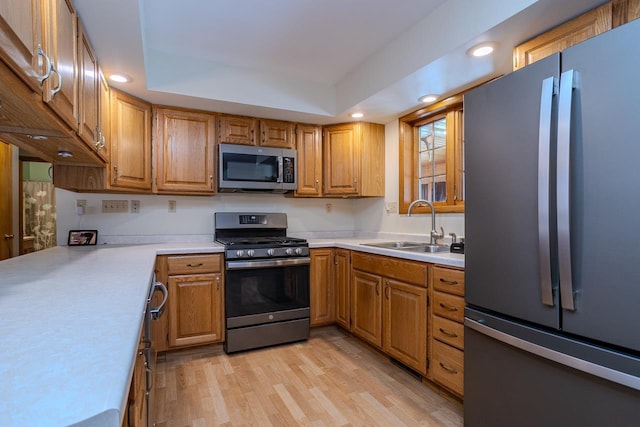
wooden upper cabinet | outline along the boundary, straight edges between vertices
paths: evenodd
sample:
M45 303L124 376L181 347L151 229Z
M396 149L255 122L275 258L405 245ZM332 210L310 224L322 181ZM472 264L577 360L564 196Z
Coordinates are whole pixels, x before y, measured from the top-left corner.
M111 124L110 183L111 187L140 190L144 192L151 191L151 104L117 90L111 89Z
M324 195L343 196L384 196L384 126L372 123L358 122L329 126L325 127L323 132L324 190Z
M100 69L98 69L98 82L99 112L99 121L98 125L100 141L99 150L104 159L109 160L111 133L111 125L110 88L106 78Z
M322 197L322 164L322 147L321 130L319 126L311 125L297 125L296 132L296 139L298 170L297 183L297 189L294 194L303 197Z
M98 63L86 33L78 20L78 36L77 40L78 64L79 71L78 78L78 135L85 143L100 155L102 155L104 144L101 137L100 128L100 111L99 107L100 101Z
M612 3L609 2L559 26L532 39L518 46L514 50L514 62L513 66L514 70L521 68L527 65L609 30L612 28Z
M44 57L40 57L38 53L38 47L42 45L41 0L1 0L0 5L0 57L34 92L41 93L42 91L39 81L39 77L44 74Z
M258 123L257 119L249 117L225 115L222 115L217 117L218 139L218 143L227 143L249 145L256 145L256 134Z
M77 20L75 11L70 0L50 0L43 3L49 7L43 11L46 52L50 59L52 66L51 76L44 81L43 98L63 121L75 132L78 128L77 93Z
M259 123L260 129L260 138L259 145L267 147L284 148L290 149L295 148L295 136L294 132L295 128L295 124L291 122L275 120L260 119Z
M154 112L154 133L153 138L154 152L155 178L154 192L215 194L215 167L214 157L215 137L215 116L211 114L185 110L158 108Z

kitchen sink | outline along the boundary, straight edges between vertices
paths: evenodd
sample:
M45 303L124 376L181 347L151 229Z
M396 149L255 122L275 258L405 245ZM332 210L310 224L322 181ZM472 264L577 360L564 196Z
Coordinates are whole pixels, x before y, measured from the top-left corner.
M392 249L401 249L417 247L425 245L425 243L405 241L391 241L393 242L370 243L361 243L365 246L370 246L374 247Z
M425 253L431 253L448 251L450 246L446 245L404 241L390 241L392 242L369 243L362 243L362 245L367 246L389 249L404 250L402 251Z

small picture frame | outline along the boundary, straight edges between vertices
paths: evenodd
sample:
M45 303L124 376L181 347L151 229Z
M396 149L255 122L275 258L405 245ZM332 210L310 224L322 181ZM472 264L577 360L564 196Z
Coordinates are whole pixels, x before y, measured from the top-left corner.
M98 232L97 230L70 230L68 238L68 246L78 246L95 245L97 244Z

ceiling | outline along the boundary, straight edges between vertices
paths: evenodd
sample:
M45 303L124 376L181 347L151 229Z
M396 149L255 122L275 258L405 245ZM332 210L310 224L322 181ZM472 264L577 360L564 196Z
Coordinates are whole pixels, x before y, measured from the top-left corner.
M447 96L511 71L513 46L605 2L600 0L361 0L118 0L74 0L105 75L122 71L133 78L132 83L112 85L153 103L268 118L323 124L351 121L350 112L363 111L365 120L384 124L420 106L418 98L427 94ZM466 53L471 46L484 41L496 42L498 51L489 57L471 58Z

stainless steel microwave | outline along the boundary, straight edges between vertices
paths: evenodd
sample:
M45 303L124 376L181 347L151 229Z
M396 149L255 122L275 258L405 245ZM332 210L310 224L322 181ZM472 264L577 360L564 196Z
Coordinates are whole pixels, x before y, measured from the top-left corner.
M263 191L268 191L282 193L297 189L297 150L230 144L219 144L219 177L218 184L220 192Z

